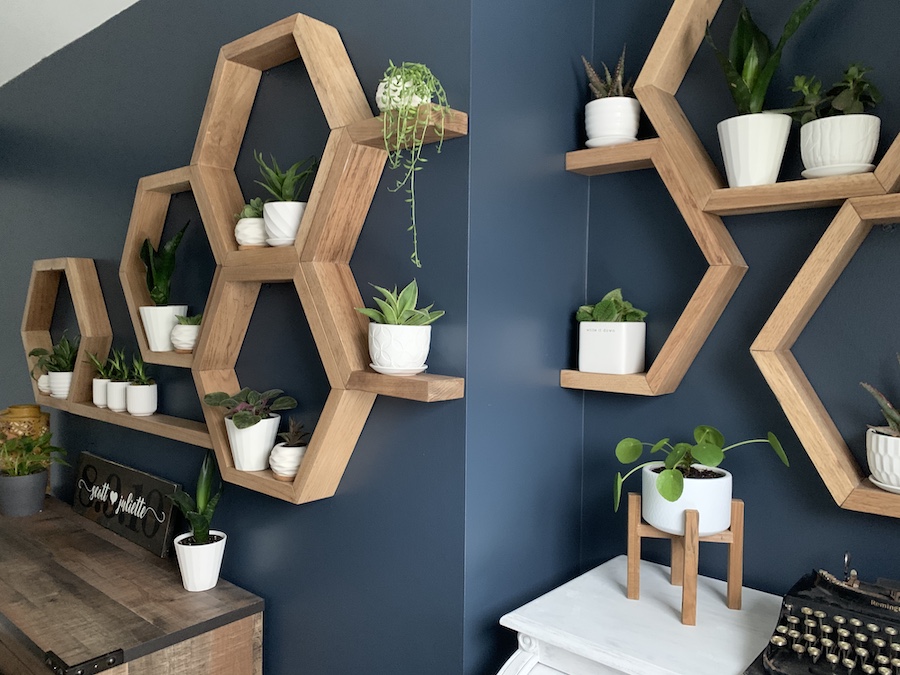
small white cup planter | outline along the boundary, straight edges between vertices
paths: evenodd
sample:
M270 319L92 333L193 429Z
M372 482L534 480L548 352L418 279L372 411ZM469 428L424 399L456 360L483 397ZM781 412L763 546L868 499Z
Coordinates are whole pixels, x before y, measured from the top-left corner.
M878 428L869 428L866 433L867 462L871 473L870 481L880 488L890 492L900 493L900 438L883 432Z
M149 385L139 385L131 383L125 390L126 398L126 406L127 412L134 416L148 416L156 413L158 402L158 385L154 383Z
M48 373L43 373L45 374L40 375L37 381L38 390L44 394L51 394L50 385L50 378Z
M139 308L140 314L150 350L154 352L164 352L174 350L170 338L172 329L177 323L177 316L183 316L187 314L187 305L167 305L165 306L145 306Z
M263 419L255 425L242 429L238 429L230 418L225 418L225 424L235 468L241 471L260 471L268 468L268 458L274 446L281 418L274 414L270 417Z
M172 329L170 335L171 343L176 353L192 353L197 341L201 327L200 325L180 324L176 324Z
M866 114L852 114L824 118L810 121L803 125L800 130L801 157L806 170L801 173L806 178L811 178L868 172L874 170L873 161L879 140L881 123L877 116Z
M103 378L94 378L92 382L92 400L94 405L99 408L107 408L107 392L108 386L111 380Z
M735 187L774 184L777 180L786 146L791 124L791 117L785 114L764 112L741 115L727 119L719 123L717 127L729 187Z
M636 140L640 117L641 107L636 98L628 97L607 97L593 100L585 105L585 127L588 140L586 144L589 148L632 142Z
M265 222L264 218L241 218L237 223L234 230L235 239L240 247L245 248L266 247L266 237Z
M266 202L263 210L265 227L266 241L271 246L283 246L292 244L296 238L307 203L295 201Z
M613 322L580 321L579 329L578 371L585 372L611 374L630 374L643 372L645 363L646 324L642 321Z
M107 406L111 411L118 412L125 412L127 409L127 399L126 392L130 382L112 381L107 386Z
M286 482L293 481L305 454L308 446L289 446L279 442L272 450L268 460L275 479Z
M654 469L664 466L664 462L655 462L641 468L642 486L642 517L649 524L664 532L677 535L684 535L685 511L691 509L699 511L699 536L706 536L727 530L731 524L732 476L729 472L718 467L712 468L694 464L697 469L706 469L722 475L718 478L684 478L684 490L680 498L672 503L661 496L656 487L657 474Z
M65 372L49 372L49 381L50 395L55 398L59 398L66 399L68 396L73 374L70 370Z
M372 368L380 373L394 375L411 375L421 372L427 368L425 364L430 349L431 325L418 326L383 324L371 322L368 331L368 341Z
M180 535L174 539L176 554L184 588L188 591L197 592L208 590L214 588L218 581L227 538L224 532L216 530L209 530L210 537L216 536L221 538L216 541L200 545L182 543L187 539L193 536L190 532Z

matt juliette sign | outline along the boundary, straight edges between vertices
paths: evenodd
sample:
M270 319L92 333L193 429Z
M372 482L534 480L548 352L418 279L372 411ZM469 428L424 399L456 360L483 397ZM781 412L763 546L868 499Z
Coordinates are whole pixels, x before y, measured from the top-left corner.
M73 507L74 511L162 557L168 555L174 534L172 527L173 503L165 497L181 488L176 484L82 451L76 475L76 492Z

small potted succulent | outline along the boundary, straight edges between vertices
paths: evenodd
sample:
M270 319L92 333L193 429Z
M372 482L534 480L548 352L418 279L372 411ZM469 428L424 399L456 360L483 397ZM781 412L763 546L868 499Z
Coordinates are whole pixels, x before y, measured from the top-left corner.
M235 237L240 249L266 247L266 239L265 222L263 216L264 204L262 198L256 197L246 203L240 213L235 214L236 224L234 230Z
M290 410L297 406L297 401L289 396L284 396L282 390L274 389L260 393L249 388L244 388L236 394L230 396L224 392L215 392L204 395L204 403L209 406L224 407L226 412L224 421L232 453L235 469L243 471L260 471L268 468L268 457L274 445L281 418L276 412Z
M143 359L138 355L133 355L129 383L125 390L126 398L126 408L129 414L136 416L149 416L156 412L158 403L158 386L146 370Z
M181 490L177 490L171 495L166 495L184 515L190 526L190 532L177 536L174 540L175 549L184 587L187 591L196 592L208 590L217 585L227 537L224 532L210 529L213 514L222 494L221 480L218 489L213 495L213 483L216 471L215 458L212 450L208 450L199 470L195 498Z
M172 329L170 337L175 352L185 354L192 353L199 335L203 315L201 314L188 316L184 315L176 316L177 323Z
M173 350L170 335L173 327L176 323L176 315L187 315L187 305L169 305L170 287L176 264L176 253L190 220L176 234L157 250L147 238L140 249L140 256L146 267L146 281L153 306L140 306L139 311L150 351L164 352Z
M730 527L732 491L732 474L719 467L727 451L748 444L767 443L786 466L790 464L780 442L770 431L765 439L751 439L725 446L724 435L714 427L702 425L694 429L694 443L680 442L673 445L668 437L651 444L630 437L620 440L615 449L616 458L623 464L632 464L641 458L645 446L650 448L651 455L660 452L666 456L663 461L648 461L632 468L624 476L617 471L614 484L614 509L618 510L624 481L638 470L642 473L642 516L644 520L661 531L678 535L684 535L684 512L689 509L699 510L699 535L705 536L726 530Z
M641 110L640 104L633 95L633 85L631 81L625 81L624 72L625 49L624 47L612 74L606 64L602 62L603 72L602 78L584 55L582 59L592 98L585 106L585 125L587 136L587 147L591 148L631 142L636 140Z
M70 340L64 331L59 341L49 350L42 348L34 348L29 352L29 356L38 358L33 369L48 373L49 378L49 394L55 398L67 398L69 391L80 344L80 335Z
M306 452L310 433L305 431L302 423L292 418L289 421L288 431L277 434L283 440L274 446L269 457L269 465L276 479L282 481L289 482L294 480L302 460Z
M112 349L108 361L108 373L110 381L107 385L107 408L114 412L125 412L127 408L127 390L130 385L131 372L124 349Z
M869 426L866 433L867 461L871 472L870 481L878 487L887 491L900 494L900 414L883 393L868 383L862 382L861 386L871 394L879 405L886 421L888 426Z
M614 374L625 374L638 373L644 370L646 336L645 311L635 308L631 302L624 300L621 289L613 289L594 305L583 305L576 311L576 320L579 324L578 370L584 372Z
M26 516L35 514L42 510L46 485L48 480L48 469L51 463L67 464L64 459L65 451L51 444L51 432L47 431L38 437L23 435L5 439L0 445L0 514L7 516Z
M93 367L96 373L92 383L92 401L95 406L99 408L107 408L108 387L114 367L113 359L111 353L105 360L101 360L96 354L88 353L89 360Z
M418 296L417 282L414 278L399 294L396 287L392 291L373 285L384 297L373 298L379 309L355 308L359 312L372 319L368 329L368 342L372 368L381 374L408 376L423 372L427 367L425 363L430 349L431 324L445 314L442 310L432 311L433 304L417 310Z
M285 171L281 170L273 155L271 167L266 163L262 154L254 151L254 156L264 180L255 182L271 194L275 201L268 201L264 204L263 213L266 241L271 246L286 246L294 243L307 203L299 200L300 195L309 179L314 176L318 166L318 159L313 156L294 164Z

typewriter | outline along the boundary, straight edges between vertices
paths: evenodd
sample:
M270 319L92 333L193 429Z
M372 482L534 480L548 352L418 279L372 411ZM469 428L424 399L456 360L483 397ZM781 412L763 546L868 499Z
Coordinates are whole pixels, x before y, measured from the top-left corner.
M777 625L765 649L745 671L744 675L836 675L900 675L900 582L879 579L875 584L860 581L855 570L849 570L849 553L845 558L844 580L824 571L814 571L801 578L790 590L783 600Z

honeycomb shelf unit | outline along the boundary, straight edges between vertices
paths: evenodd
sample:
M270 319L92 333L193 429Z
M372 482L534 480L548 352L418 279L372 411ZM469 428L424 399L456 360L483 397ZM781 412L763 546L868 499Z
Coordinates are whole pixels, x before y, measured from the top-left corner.
M720 217L811 208L841 206L838 213L750 348L752 355L836 503L843 508L900 518L900 496L876 488L866 477L793 355L790 349L873 225L900 222L900 155L900 137L896 137L872 173L783 182L764 186L728 188L674 97L722 0L675 0L635 84L634 92L659 137L624 144L569 152L566 156L566 171L589 176L656 168L709 262L709 270L648 371L633 375L603 375L563 369L560 375L560 386L576 389L649 395L669 393L678 385L735 290L745 268L737 248L722 226ZM717 264L728 270L717 283L704 284ZM711 248L725 255L725 259L711 257ZM680 329L688 325L695 329L689 333Z

